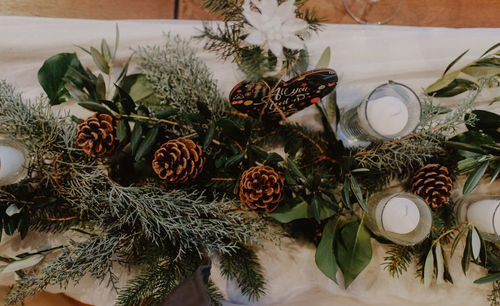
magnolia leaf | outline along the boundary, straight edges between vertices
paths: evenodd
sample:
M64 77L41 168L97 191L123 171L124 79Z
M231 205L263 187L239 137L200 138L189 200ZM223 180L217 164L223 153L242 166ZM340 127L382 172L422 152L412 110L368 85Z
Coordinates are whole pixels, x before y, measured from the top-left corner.
M453 256L453 255L455 251L457 246L461 239L464 235L468 228L469 227L464 226L461 231L457 234L452 244L451 250L450 257Z
M10 217L21 212L22 211L22 207L21 209L16 206L15 204L11 204L5 211L5 214Z
M479 257L480 252L481 248L481 240L477 231L475 227L472 228L471 236L472 256L474 260L477 260Z
M38 72L38 81L47 95L50 104L55 105L59 104L67 100L69 94L65 87L66 82L65 77L68 73L71 66L76 70L81 69L81 64L75 53L61 53L53 56L46 60Z
M438 241L435 247L435 251L436 261L437 270L436 281L439 286L443 283L444 275L444 256L440 242Z
M424 264L424 286L425 288L429 288L434 274L434 258L433 251L432 246L428 253Z
M361 208L366 212L368 211L365 201L362 194L361 187L353 175L349 176L350 184L350 186Z
M470 49L469 49L465 51L451 62L446 68L445 71L444 71L442 76L444 76L455 63L459 61Z
M123 141L127 135L127 120L123 118L119 120L117 128L117 137L119 141Z
M344 283L346 289L369 263L372 256L372 252L369 232L366 229L363 223L358 220L355 220L344 226L340 232L340 241L336 240L337 252L337 261L344 275Z
M483 284L493 282L500 280L500 273L493 273L495 274L490 274L481 278L475 280L474 283L477 284Z
M331 51L330 47L327 47L323 52L316 66L316 69L324 68L328 68L328 67L330 63L331 55Z
M91 56L92 56L94 62L99 69L106 74L109 74L109 67L107 62L103 55L96 49L94 47L90 47Z
M482 177L487 169L488 165L489 165L489 161L485 161L487 162L484 162L469 175L464 185L463 189L463 193L464 195L469 193L470 192L475 189L479 182Z
M135 160L137 161L150 152L154 143L155 143L159 132L159 127L160 126L156 125L148 131L145 137L145 138L140 144L135 155Z
M112 114L108 108L107 108L103 105L99 103L90 101L85 101L87 102L79 102L78 105L80 105L82 107L91 111L105 114L112 115Z
M35 254L13 262L4 267L0 273L1 274L9 273L10 272L14 272L31 267L39 263L44 257L44 255L40 254Z
M338 218L329 220L323 229L322 236L315 253L315 261L317 266L323 273L326 276L332 280L337 284L336 274L338 270L338 267L333 249L333 244L338 225Z

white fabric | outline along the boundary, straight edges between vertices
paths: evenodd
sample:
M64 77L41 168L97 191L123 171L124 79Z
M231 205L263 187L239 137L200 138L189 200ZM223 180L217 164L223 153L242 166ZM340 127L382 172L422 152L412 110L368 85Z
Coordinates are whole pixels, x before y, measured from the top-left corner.
M373 258L369 265L346 291L324 276L314 265L314 246L284 239L279 247L269 244L258 253L264 266L267 282L267 295L257 302L249 302L242 296L234 283L225 281L214 267L212 277L227 296L227 305L402 305L489 305L486 298L491 285L473 285L472 280L484 275L485 271L473 264L466 278L460 270L460 255L455 254L449 262L455 284L433 285L427 290L414 276L414 265L399 279L392 278L381 266L385 252L384 248L373 241ZM418 91L436 80L450 61L466 49L472 48L471 52L463 58L459 64L471 61L487 48L497 42L500 35L500 29L460 29L346 25L327 25L322 32L307 43L313 64L327 45L331 47L333 56L332 67L339 73L341 80L338 89L339 105L344 106L357 102L374 87L388 80L393 80L406 83ZM171 32L187 36L196 34L202 23L193 21L106 21L10 17L0 17L0 79L5 79L23 92L26 98L38 97L42 91L37 81L37 70L49 56L62 52L77 52L84 65L94 67L90 57L75 46L99 46L102 37L112 44L115 36L115 23L120 27L120 37L119 62L123 63L129 55L132 48L142 45L159 44L163 43L162 33ZM112 305L116 293L86 276L77 288L67 287L66 293L86 303L97 305ZM55 245L64 240L61 236L36 234L21 242L17 236L4 238L0 246L0 253L13 255L29 249L51 244ZM200 55L213 71L224 94L228 94L232 87L242 79L231 63L220 63L214 55L200 51ZM294 117L304 122L318 122L311 107ZM14 279L14 274L0 275L0 284L11 284ZM130 270L120 269L121 283L125 282ZM497 187L489 187L489 191L499 191ZM59 291L58 287L51 287L52 291Z

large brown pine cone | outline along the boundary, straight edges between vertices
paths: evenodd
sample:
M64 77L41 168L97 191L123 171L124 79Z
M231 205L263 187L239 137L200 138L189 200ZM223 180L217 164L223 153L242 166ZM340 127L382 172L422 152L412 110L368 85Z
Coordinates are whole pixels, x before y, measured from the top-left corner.
M449 172L447 168L439 164L428 164L417 171L412 180L412 192L423 198L426 202L429 205L433 208L437 208L448 203L451 195L452 185L452 181L449 176Z
M271 167L262 165L259 165L246 170L242 175L240 183L240 190L239 194L241 201L251 208L254 209L265 209L266 212L271 212L275 210L284 197L283 190L284 185L282 177Z
M79 147L87 154L93 156L108 156L113 154L119 145L120 143L116 135L117 121L112 115L96 113L89 117L80 124L79 124L77 133L76 142Z
M182 138L177 138L164 143L154 154L154 158L152 164L153 169L161 179L165 180L172 183L184 183L193 180L203 171L204 159L201 148L191 140Z

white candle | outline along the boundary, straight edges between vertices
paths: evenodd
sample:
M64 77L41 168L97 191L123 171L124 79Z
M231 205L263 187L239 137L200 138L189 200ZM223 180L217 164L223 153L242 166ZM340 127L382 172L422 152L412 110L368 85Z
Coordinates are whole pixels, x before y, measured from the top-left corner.
M388 136L395 135L402 131L408 122L409 118L408 110L405 104L398 98L390 96L386 96L367 102L367 119L374 130L378 133L384 136Z
M19 175L23 170L25 162L25 158L24 154L20 151L12 147L8 146L0 146L0 180L5 180L10 181L7 183L14 183L10 180L15 180L17 175Z
M420 219L420 213L418 208L416 204L412 201L404 197L392 197L387 203L384 208L382 212L382 222L384 230L399 234L407 234L411 232L416 229L419 223Z
M478 228L479 231L486 233L495 234L500 233L500 209L499 211L500 201L498 200L490 199L486 199L470 204L467 210L467 220Z

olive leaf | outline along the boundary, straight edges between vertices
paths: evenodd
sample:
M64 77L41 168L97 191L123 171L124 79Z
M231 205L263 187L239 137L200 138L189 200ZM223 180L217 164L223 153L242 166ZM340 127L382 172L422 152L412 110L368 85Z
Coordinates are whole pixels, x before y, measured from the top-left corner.
M428 253L424 264L424 286L425 288L429 288L434 274L434 258L433 251L432 246Z
M444 269L445 271L444 264L444 256L442 248L440 243L439 240L436 244L435 248L436 264L437 267L436 282L439 286L443 283L444 275Z
M464 195L470 192L476 188L480 180L486 171L489 164L489 161L484 161L486 162L482 162L480 166L473 171L468 177L464 185L463 189L463 193Z

